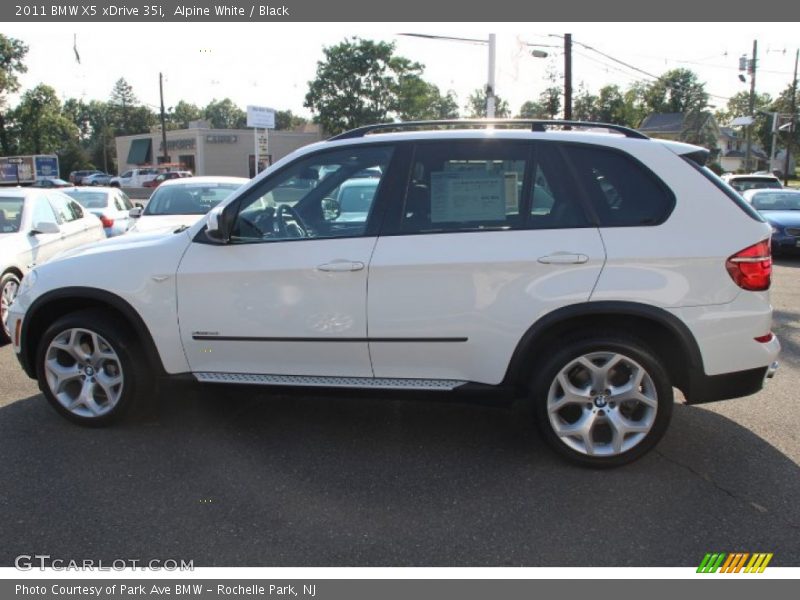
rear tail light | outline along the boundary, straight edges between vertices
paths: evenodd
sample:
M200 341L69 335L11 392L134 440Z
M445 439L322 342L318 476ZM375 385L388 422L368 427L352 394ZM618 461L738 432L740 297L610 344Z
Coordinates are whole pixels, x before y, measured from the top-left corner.
M769 289L771 281L772 262L769 238L740 251L727 259L725 267L735 283L744 290L755 291L763 291Z
M99 217L104 228L108 228L112 227L114 223L114 219L112 219L106 216L102 215L99 216Z
M766 343L770 342L774 339L774 335L772 332L768 332L770 333L754 338L754 340L760 343Z

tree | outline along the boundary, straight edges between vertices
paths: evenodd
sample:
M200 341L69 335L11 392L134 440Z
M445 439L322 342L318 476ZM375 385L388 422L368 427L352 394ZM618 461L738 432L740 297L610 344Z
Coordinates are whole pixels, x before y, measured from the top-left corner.
M658 79L647 86L644 96L645 103L650 112L661 113L683 113L695 110L702 111L708 107L709 96L705 89L705 84L700 82L697 74L688 69L678 68L666 72Z
M246 127L247 117L245 112L240 108L229 98L225 98L220 100L213 99L204 109L205 118L210 122L212 128L223 129L240 129Z
M0 32L0 148L3 154L11 154L10 140L8 138L6 115L7 109L7 96L19 90L20 85L18 75L26 72L27 68L23 61L29 47L19 40L7 37Z
M17 142L18 152L24 154L38 154L58 152L65 146L70 138L78 138L78 127L62 114L60 101L55 91L51 86L40 84L34 88L26 92L13 112Z
M290 110L281 110L275 112L275 130L293 130L303 126L309 121L306 118L296 115Z
M315 79L309 83L309 90L306 95L304 105L315 113L314 119L327 133L334 134L349 129L373 123L390 122L393 116L399 109L399 97L402 78L414 75L421 75L424 66L394 54L394 43L376 42L353 37L334 46L323 48L324 60L318 61Z
M573 98L573 116L576 120L587 121L597 121L597 111L598 97L589 92L584 83L580 83Z
M482 118L486 117L486 110L487 94L485 89L476 89L469 97L465 109L469 118ZM495 95L495 118L507 118L511 116L511 113L508 102L502 99L499 95Z
M526 119L544 119L548 118L546 109L540 102L534 101L526 101L521 107L517 118Z
M754 98L754 111L756 115L756 120L753 131L753 138L765 149L769 150L771 146L772 130L772 118L758 115L758 111L771 112L773 101L769 93L757 94ZM716 110L715 117L720 126L727 126L735 118L750 115L749 101L750 95L749 91L740 91L729 99L724 110ZM743 140L747 129L741 129Z
M539 103L549 119L554 119L559 113L561 109L561 91L558 87L550 86L540 93L539 99Z
M455 119L459 116L457 100L454 92L450 91L442 95L438 87L425 81L418 74L409 74L399 78L398 94L396 110L397 116L402 120L422 120Z
M205 113L201 108L194 104L181 100L167 113L168 128L173 129L180 129L187 128L190 122L203 119Z

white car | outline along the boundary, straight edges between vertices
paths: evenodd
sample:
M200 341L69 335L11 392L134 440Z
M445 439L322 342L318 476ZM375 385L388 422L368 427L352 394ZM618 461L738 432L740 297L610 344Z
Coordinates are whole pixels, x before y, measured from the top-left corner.
M108 424L151 396L155 377L189 377L207 383L446 392L501 401L516 398L530 402L543 438L560 454L579 464L609 468L634 460L653 448L668 427L677 386L691 404L755 394L775 371L780 344L771 331L769 224L704 165L709 151L692 145L653 139L621 126L599 125L614 133L553 129L565 123L527 120L481 124L431 123L426 131L396 123L364 127L300 149L273 165L187 229L160 236L123 236L35 268L9 311L14 347L21 364L59 414L78 423ZM366 169L380 173L364 219L340 221L331 200ZM708 223L725 223L725 235L708 235Z
M155 167L145 167L141 168L136 168L128 170L115 177L111 177L108 184L112 187L143 187L143 184L156 178L163 171Z
M133 209L130 214L136 220L130 232L137 233L173 230L182 226L191 226L199 220L212 208L224 200L249 180L245 178L218 176L202 176L167 180L160 184L150 197L144 209Z
M775 176L771 174L760 173L744 174L737 174L729 173L723 175L722 179L737 191L742 192L753 189L779 189L783 188L781 181Z
M0 188L0 323L0 346L10 341L8 325L8 309L15 298L21 282L29 271L62 251L105 238L101 221L60 191L37 188Z
M109 187L93 187L80 186L69 188L64 188L63 192L78 202L82 206L100 219L107 237L125 234L134 225L134 218L130 216L130 211L135 208L129 197L121 189Z

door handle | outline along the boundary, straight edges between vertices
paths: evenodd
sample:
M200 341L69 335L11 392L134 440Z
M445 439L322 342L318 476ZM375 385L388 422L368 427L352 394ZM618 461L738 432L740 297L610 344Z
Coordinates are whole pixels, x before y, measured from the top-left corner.
M316 266L317 270L327 272L341 272L358 271L364 269L365 265L363 262L342 260L333 260L335 261Z
M575 253L563 252L557 252L539 258L537 262L545 264L582 264L588 262L589 258L587 255Z

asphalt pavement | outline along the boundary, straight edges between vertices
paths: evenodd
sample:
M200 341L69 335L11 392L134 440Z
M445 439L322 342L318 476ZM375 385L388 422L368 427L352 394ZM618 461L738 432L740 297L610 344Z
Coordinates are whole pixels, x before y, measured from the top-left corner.
M278 396L260 389L174 385L166 389L154 416L106 429L80 428L59 417L20 369L9 347L0 349L0 563L10 567L19 554L45 554L64 559L185 559L199 566L696 566L707 551L774 552L773 565L800 566L800 415L797 390L800 379L800 259L778 261L774 282L775 330L782 342L781 369L765 390L751 397L693 407L677 403L670 429L656 450L634 464L606 472L573 467L553 455L539 438L524 409L381 398Z

